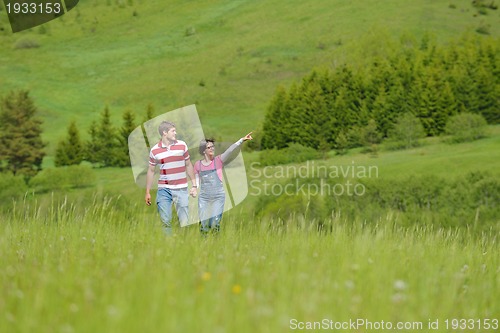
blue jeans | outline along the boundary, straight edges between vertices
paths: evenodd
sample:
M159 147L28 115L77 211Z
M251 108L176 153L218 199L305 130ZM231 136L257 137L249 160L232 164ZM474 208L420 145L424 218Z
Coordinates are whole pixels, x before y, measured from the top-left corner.
M175 189L162 188L158 189L157 198L158 212L159 212L161 221L163 222L166 234L171 235L172 233L172 228L171 224L172 216L172 203L174 203L176 209L180 224L183 225L188 222L188 193L187 188Z

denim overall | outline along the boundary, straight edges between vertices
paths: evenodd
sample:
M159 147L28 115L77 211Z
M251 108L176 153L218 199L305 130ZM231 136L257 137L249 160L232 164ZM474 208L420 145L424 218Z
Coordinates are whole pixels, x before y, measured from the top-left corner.
M214 232L218 232L220 228L220 222L222 218L222 214L224 209L225 195L224 186L217 173L215 158L213 161L214 167L212 170L200 171L200 183L201 187L198 202L199 216L201 223L200 230L204 235L212 228Z

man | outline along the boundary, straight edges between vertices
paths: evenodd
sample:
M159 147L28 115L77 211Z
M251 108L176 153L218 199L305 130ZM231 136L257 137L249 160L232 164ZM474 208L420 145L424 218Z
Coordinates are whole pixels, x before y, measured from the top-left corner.
M186 143L180 140L176 140L176 132L175 123L164 121L160 124L158 129L161 139L150 151L149 166L147 173L146 184L146 192L145 199L147 206L151 205L151 198L150 191L154 177L156 164L160 164L160 176L158 182L157 204L159 213L167 234L171 236L172 232L171 220L172 218L172 203L174 203L177 213L181 225L188 222L188 206L187 175L191 180L193 185L189 193L195 198L197 186Z

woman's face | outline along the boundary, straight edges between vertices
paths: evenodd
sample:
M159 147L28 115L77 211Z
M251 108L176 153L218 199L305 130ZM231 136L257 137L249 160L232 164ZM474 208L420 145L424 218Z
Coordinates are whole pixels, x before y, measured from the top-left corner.
M215 150L214 143L210 142L209 141L206 145L205 152L205 156L210 157L208 158L213 158L214 154L214 148Z

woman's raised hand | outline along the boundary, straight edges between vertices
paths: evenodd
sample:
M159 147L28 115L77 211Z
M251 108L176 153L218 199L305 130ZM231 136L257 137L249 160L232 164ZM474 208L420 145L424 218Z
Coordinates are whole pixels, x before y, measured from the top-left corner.
M245 137L242 138L243 141L251 140L253 139L251 135L253 132L248 133Z

